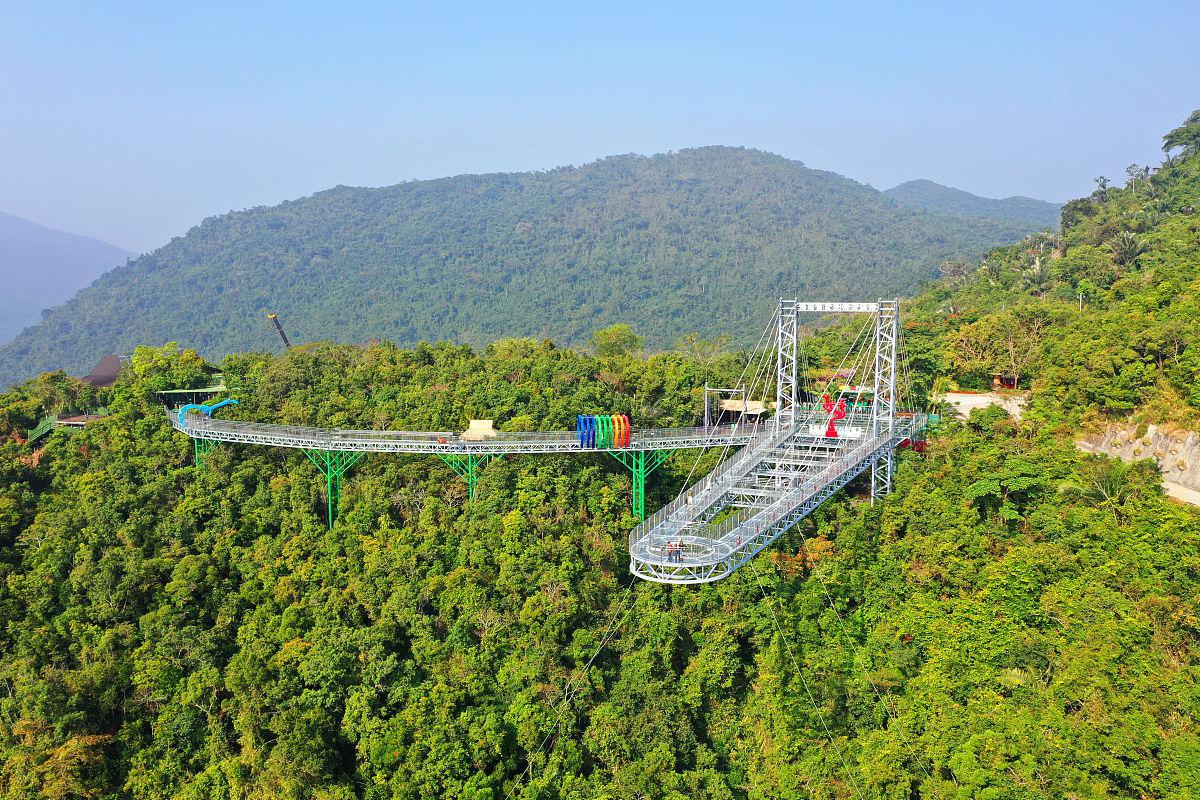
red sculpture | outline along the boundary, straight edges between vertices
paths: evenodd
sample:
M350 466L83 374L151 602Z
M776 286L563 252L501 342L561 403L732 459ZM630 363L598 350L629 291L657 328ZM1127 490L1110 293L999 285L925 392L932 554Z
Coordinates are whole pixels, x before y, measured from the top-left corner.
M844 398L840 398L835 406L827 393L822 396L823 406L827 413L830 413L829 423L825 434L826 438L837 438L838 434L835 425L836 421L843 419L847 416L846 406L846 402Z

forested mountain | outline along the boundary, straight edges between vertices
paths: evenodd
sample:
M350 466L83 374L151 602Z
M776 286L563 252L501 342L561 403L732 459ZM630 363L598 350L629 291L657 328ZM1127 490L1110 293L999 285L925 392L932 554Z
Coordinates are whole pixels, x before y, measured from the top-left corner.
M994 219L1025 224L1038 228L1052 230L1058 228L1060 205L1027 197L1015 196L1002 199L989 199L923 179L906 182L885 191L885 195L905 205L937 212Z
M1142 421L1172 421L1200 431L1200 225L1200 112L1165 138L1172 155L1159 169L1139 168L1123 189L1102 184L1091 196L1069 202L1063 207L1061 234L1037 233L1016 244L995 249L980 265L945 265L946 278L913 301L910 314L924 321L909 339L918 347L936 343L935 370L956 375L963 383L984 385L994 373L1013 375L1032 388L1035 413L1085 423L1096 416L1137 414Z
M1200 398L1200 112L1168 137L1169 163L1065 206L1062 234L1035 235L948 275L904 306L906 352L918 396L939 377L985 384L993 371L1018 371L1033 400L1021 422L994 408L942 425L923 454L903 451L895 493L873 507L844 492L729 579L700 588L632 582L626 568L628 474L602 457L509 456L486 467L473 504L449 468L427 458L369 456L350 475L335 528L324 527L324 483L302 453L223 444L197 473L188 441L168 428L154 391L208 381L201 358L177 347L138 348L115 387L97 391L59 373L42 376L0 396L0 797L262 798L723 799L1098 798L1189 800L1200 792L1200 510L1167 501L1152 460L1129 465L1075 451L1079 428L1114 417L1196 426ZM243 404L229 412L247 419L348 427L459 428L469 416L493 417L505 429L564 428L580 410L632 410L644 426L695 421L704 383L733 381L742 357L695 343L685 352L583 354L535 340L504 340L479 351L463 345L319 345L279 355L233 354L219 365ZM57 430L34 451L19 435L48 410L102 404L110 416L75 433ZM652 478L650 506L662 502L720 457L676 455ZM836 325L805 342L811 368L834 365L848 334Z
M41 319L41 311L64 302L105 272L122 264L132 254L120 248L95 239L51 229L11 215L0 213L0 343L7 342L23 329Z
M176 340L210 357L276 345L262 315L279 311L294 339L356 342L378 337L402 343L448 340L480 345L501 337L526 335L580 345L597 328L616 321L633 323L652 346L670 346L684 332L756 334L773 297L790 290L818 297L872 297L911 290L949 257L982 254L990 246L1015 240L1037 227L1024 223L936 215L895 203L869 187L768 153L715 146L652 157L620 156L579 167L520 174L469 175L375 189L339 187L297 201L210 218L181 238L104 277L0 352L0 385L49 369L85 370L107 352L129 353L138 343Z

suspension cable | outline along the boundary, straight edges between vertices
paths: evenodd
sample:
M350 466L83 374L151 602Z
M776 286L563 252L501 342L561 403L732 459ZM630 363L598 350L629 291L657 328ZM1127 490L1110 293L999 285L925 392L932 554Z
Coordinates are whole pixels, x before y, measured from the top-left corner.
M915 399L913 395L912 384L912 372L906 338L902 334L898 337L898 360L900 364L901 380L900 392L902 392L902 396L907 402L912 403Z
M754 564L754 559L750 559L750 564L763 597L764 603L770 611L777 631L787 650L796 672L822 726L857 796L861 799L864 795L856 780L842 751L838 745L828 725L801 669L790 642L783 630L773 605L768 597L760 576Z
M760 336L735 385L743 386L744 399L750 397L767 365L766 355L770 352L770 348L766 346L768 336L775 328L780 313L778 308ZM683 484L685 491L689 486L701 460L705 455L704 450L698 450ZM749 387L745 383L745 377L750 368L756 361L759 362ZM718 463L726 458L731 445L728 441L722 448L718 457Z
M850 347L843 355L841 361L834 372L834 376L826 380L822 389L822 394L829 395L832 383L836 376L844 371L848 360L853 356L848 373L852 382L861 370L865 373L865 363L869 355L866 345L866 335L872 320L868 318L859 331L852 342ZM812 456L820 446L815 440L806 447L795 449L797 455ZM804 416L804 422L810 424L817 421L820 417L815 407L811 413ZM834 411L826 411L825 416L825 422L830 423ZM845 389L839 389L837 396L840 400L847 393Z
M828 607L835 615L843 640L853 648L854 642L846 629L843 616L837 608L827 584L814 568L811 573L820 585ZM899 725L899 715L895 713L876 683L872 679L868 670L864 675L875 696L884 707L885 712L893 725ZM930 771L925 765L924 761L916 757L916 750L906 743L906 749L909 755L918 765L929 781L931 787L937 790ZM808 554L806 543L806 539L802 538L801 547L808 559ZM943 796L938 790L938 797Z
M575 678L568 680L563 690L563 696L556 708L556 713L554 722L538 746L537 750L528 757L526 768L518 775L505 800L511 800L522 778L528 773L531 779L533 764L536 756L542 755L546 744L550 737L558 728L567 705L573 700L577 690L571 685L575 683ZM614 632L622 626L633 608L632 603L621 619L620 625L614 626L618 614L627 601L633 596L632 587L638 576L632 574L630 581L626 586L621 603L615 611L603 636L595 651L579 672L580 677L584 676Z

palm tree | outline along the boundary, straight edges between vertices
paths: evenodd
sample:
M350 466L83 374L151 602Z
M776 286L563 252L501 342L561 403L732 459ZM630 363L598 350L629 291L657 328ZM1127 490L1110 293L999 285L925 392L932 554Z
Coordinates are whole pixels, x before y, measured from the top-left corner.
M1116 264L1124 266L1131 264L1147 250L1147 245L1139 239L1136 235L1129 231L1122 231L1109 242Z
M1120 523L1124 515L1124 507L1135 493L1135 488L1128 479L1130 474L1129 465L1119 463L1097 470L1085 484L1063 483L1057 491L1062 495L1073 500L1082 501L1111 513L1115 522Z
M953 380L948 376L943 375L935 378L930 391L929 406L930 413L942 414L946 395L954 386Z
M1052 283L1052 277L1049 271L1042 266L1040 255L1035 257L1033 263L1022 272L1022 280L1023 288L1044 298Z

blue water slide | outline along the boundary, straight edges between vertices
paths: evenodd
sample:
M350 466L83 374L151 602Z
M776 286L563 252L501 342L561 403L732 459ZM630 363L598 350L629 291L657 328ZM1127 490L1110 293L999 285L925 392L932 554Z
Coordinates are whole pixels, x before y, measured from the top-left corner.
M179 409L178 416L179 422L182 427L186 427L186 423L185 419L186 413L190 410L195 410L203 412L203 406L196 404L186 404Z
M227 405L239 405L239 401L233 398L229 398L214 404L206 407L206 413L210 416L217 410Z
M179 409L178 416L179 422L181 426L186 428L186 413L191 410L195 410L207 416L211 416L213 412L227 405L239 405L239 400L230 398L211 405L189 404L184 405Z

